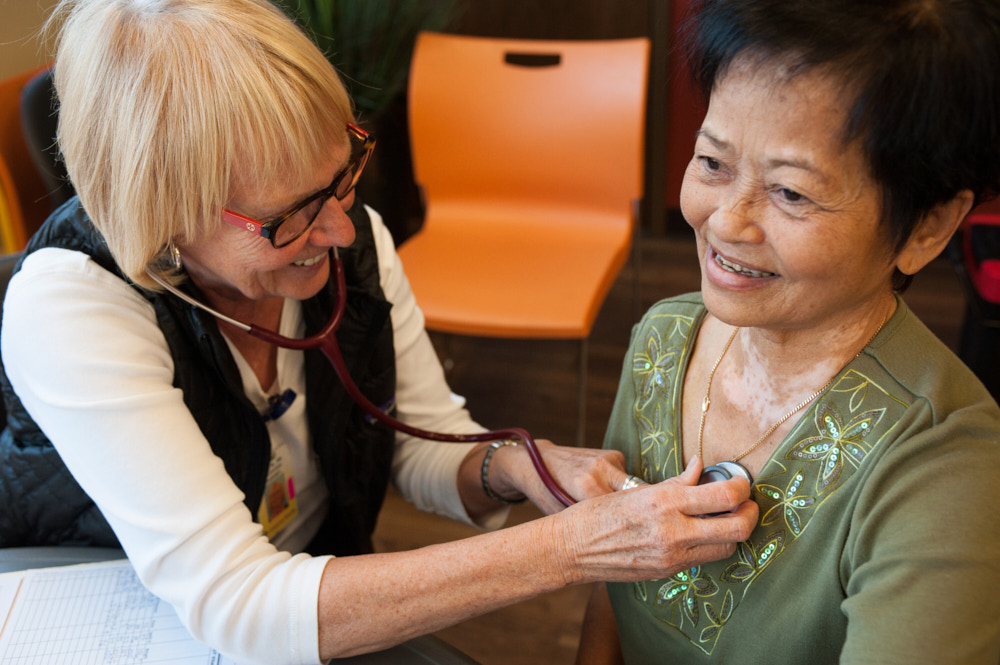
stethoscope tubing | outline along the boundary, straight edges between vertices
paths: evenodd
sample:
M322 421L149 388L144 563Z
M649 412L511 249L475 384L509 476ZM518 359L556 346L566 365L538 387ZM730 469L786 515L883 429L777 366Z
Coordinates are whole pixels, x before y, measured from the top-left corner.
M298 350L319 349L331 364L340 381L355 403L369 415L397 431L422 439L456 443L490 441L500 439L517 439L523 444L540 479L551 494L564 506L571 506L576 502L559 484L548 469L532 436L523 428L509 428L470 434L454 434L429 431L414 427L400 421L376 406L357 388L346 366L335 335L341 324L346 307L346 281L343 265L336 247L330 254L336 289L336 301L329 321L319 332L311 336L299 339L291 338L253 324L247 324L222 314L182 292L153 271L147 268L147 273L163 287L186 302L247 332L257 338L283 348Z

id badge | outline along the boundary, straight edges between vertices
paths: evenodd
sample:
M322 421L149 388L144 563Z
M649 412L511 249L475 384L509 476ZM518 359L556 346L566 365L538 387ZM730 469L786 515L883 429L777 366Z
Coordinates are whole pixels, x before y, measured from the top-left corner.
M258 514L259 521L263 527L266 536L271 540L287 526L297 515L297 505L291 464L283 446L273 454L269 465L267 481Z

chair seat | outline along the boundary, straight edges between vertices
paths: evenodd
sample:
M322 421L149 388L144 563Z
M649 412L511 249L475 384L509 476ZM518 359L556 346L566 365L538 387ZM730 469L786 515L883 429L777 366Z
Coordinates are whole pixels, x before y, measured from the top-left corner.
M632 232L627 210L616 219L593 220L593 213L581 213L563 229L557 224L540 224L529 213L495 209L496 221L481 220L486 213L478 211L476 223L457 219L436 219L399 248L399 254L428 328L444 332L479 336L563 339L587 338L601 305L629 253Z

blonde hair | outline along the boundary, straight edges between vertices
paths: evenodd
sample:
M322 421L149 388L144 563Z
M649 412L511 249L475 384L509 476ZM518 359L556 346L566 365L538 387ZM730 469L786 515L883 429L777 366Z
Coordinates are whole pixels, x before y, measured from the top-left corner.
M170 241L193 242L221 221L220 213L235 182L272 186L312 176L337 141L345 140L345 124L353 119L350 100L336 72L316 46L281 11L265 0L62 0L45 27L56 45L55 86L60 106L58 140L71 179L84 206L124 274L135 283L154 290L159 288L145 273L146 266L155 263Z

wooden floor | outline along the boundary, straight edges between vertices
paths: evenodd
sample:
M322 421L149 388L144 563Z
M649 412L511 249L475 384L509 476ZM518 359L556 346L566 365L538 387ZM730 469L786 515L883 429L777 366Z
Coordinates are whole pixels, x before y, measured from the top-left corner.
M577 374L579 346L576 342L535 342L432 336L436 346L448 365L452 390L467 397L472 414L488 428L519 426L527 429L536 437L571 445L576 433ZM633 288L634 260L625 268L601 311L590 341L586 399L586 445L600 447L613 400L631 327L638 313L662 297L699 289L700 277L692 239L687 237L646 238L639 242L640 306L634 307ZM485 665L564 665L573 661L589 587L574 587L507 608L442 631L437 635ZM957 349L965 303L962 289L950 264L941 257L919 274L905 298L910 306L947 345ZM474 535L474 530L415 510L396 494L390 493L375 537L381 551L401 550ZM523 506L514 510L511 521L518 522L538 518L535 508Z

